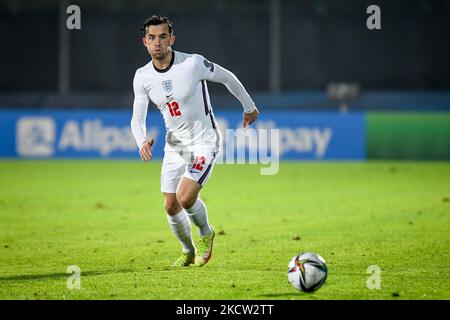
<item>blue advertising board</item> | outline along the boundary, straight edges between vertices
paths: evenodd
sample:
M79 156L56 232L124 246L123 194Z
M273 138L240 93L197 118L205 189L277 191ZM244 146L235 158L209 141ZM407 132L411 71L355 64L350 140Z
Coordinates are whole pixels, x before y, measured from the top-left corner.
M66 111L0 110L0 157L41 158L139 158L137 147L130 129L131 111ZM366 158L366 122L364 113L354 113L342 114L333 112L263 111L258 120L247 130L238 130L242 125L242 111L217 111L215 116L221 130L224 143L223 150L230 145L230 139L236 139L233 143L234 151L242 149L246 150L277 147L280 159L327 160L362 160ZM147 118L147 134L155 139L153 150L154 158L162 158L165 139L165 130L161 115L150 109ZM239 139L243 135L247 138Z

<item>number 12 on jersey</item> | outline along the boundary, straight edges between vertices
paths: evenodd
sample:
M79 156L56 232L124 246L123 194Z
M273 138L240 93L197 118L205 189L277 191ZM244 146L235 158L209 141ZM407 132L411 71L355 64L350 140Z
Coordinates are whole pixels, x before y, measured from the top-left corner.
M175 101L171 101L173 102L168 102L166 103L169 109L171 116L181 116L181 112L180 112L178 103Z

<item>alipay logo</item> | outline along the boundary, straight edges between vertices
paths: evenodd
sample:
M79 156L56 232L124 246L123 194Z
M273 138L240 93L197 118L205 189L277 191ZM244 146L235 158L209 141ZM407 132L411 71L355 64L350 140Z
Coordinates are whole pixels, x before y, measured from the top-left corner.
M23 117L18 119L16 127L16 146L18 155L25 157L47 157L52 156L54 152L55 132L55 123L52 117Z

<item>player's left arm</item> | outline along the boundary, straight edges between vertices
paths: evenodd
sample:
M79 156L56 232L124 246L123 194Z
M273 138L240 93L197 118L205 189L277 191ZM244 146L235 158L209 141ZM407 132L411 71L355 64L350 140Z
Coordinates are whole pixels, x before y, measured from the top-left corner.
M209 80L214 82L221 83L226 86L230 93L238 99L242 105L244 109L243 116L243 125L244 129L247 125L251 125L257 119L259 112L254 102L249 95L242 84L239 80L233 73L217 64L212 63L200 56L203 60L202 66L200 66L200 73L203 79Z
M255 121L256 121L257 117L258 117L259 113L258 109L255 106L255 110L249 113L248 113L244 111L243 116L243 125L242 123L243 128L246 128L247 124L250 125Z

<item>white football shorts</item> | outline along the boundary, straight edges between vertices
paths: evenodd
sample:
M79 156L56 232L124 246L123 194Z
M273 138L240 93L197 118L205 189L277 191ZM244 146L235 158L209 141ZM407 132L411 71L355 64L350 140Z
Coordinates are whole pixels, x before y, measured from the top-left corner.
M217 155L217 149L209 146L200 146L202 147L195 148L194 151L181 155L176 151L165 151L161 173L161 192L166 193L176 193L178 185L182 177L186 177L199 183L203 187L213 171L213 169Z

